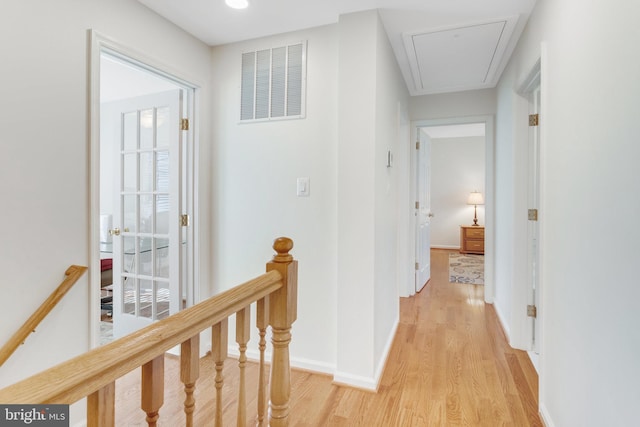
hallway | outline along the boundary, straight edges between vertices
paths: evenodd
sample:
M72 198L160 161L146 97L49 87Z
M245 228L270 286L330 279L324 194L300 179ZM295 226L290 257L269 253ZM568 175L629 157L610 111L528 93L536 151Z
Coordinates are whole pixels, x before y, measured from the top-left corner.
M537 375L525 352L511 349L506 342L492 306L483 304L483 286L448 283L448 250L432 250L432 279L422 292L410 298L401 298L400 321L396 336L378 392L374 393L333 384L330 376L292 370L291 426L361 426L365 427L462 426L542 426L537 411ZM179 381L179 362L174 356L166 356L165 404L160 412L160 425L184 425L182 385ZM117 381L117 426L137 425L145 420L139 405L139 370ZM201 363L201 371L196 390L196 426L211 425L213 419L215 370L210 357L204 357ZM247 366L247 417L250 425L255 419L256 403L257 365L252 363ZM224 392L225 425L235 425L236 399L229 390ZM236 360L229 360L225 365L225 382L236 387L238 382Z

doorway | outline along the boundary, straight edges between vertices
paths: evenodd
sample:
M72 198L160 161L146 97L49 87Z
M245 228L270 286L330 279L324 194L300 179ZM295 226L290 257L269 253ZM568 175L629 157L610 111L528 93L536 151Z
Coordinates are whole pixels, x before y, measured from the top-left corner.
M93 229L91 247L92 270L99 272L99 280L95 280L96 274L91 275L92 293L100 303L92 316L97 323L92 340L94 346L106 343L170 315L194 303L195 298L193 261L195 257L194 250L193 190L194 140L190 125L193 121L195 87L129 54L126 50L98 40L92 47L92 164L91 181L92 221Z
M412 144L423 139L420 135L425 134L429 135L431 140L431 160L436 162L433 152L433 140L439 141L445 135L450 137L455 135L463 137L471 132L477 136L478 128L482 130L484 146L479 155L484 166L484 174L480 178L474 177L470 179L478 184L470 185L469 192L481 189L476 187L484 188L484 213L483 218L485 227L484 248L484 294L485 302L492 303L494 296L493 271L494 248L493 205L494 196L493 155L494 148L493 135L493 116L474 116L472 117L426 120L412 122ZM458 241L435 245L447 249L459 248L459 226L467 223L471 224L473 217L473 208L466 205L468 195L463 191L454 215L447 211L443 211L441 219L434 200L434 191L430 189L431 200L429 208L431 238L437 232L437 221L446 222L454 221L453 227L445 226L454 237L458 237ZM416 194L419 176L418 155L414 153L414 159L412 163L411 180L414 186L412 193ZM416 209L415 220L412 225L412 230L417 230L419 213ZM417 233L413 231L416 245L419 240ZM466 218L470 208L471 217ZM418 149L410 151L418 153ZM439 131L448 132L448 135ZM410 291L409 296L415 293Z

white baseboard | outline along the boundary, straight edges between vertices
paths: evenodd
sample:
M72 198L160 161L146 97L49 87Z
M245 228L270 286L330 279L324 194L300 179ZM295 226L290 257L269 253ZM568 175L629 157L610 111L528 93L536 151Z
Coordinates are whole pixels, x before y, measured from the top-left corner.
M399 318L396 319L389 335L383 351L383 355L380 360L376 369L373 377L368 377L355 375L347 373L335 371L333 383L335 384L358 388L370 391L377 391L383 373L394 341L399 323Z
M543 402L542 401L539 405L539 413L545 427L555 427L555 424L552 422L551 417Z
M430 247L433 249L446 249L459 250L461 246L457 245L433 245L433 243Z
M332 375L335 371L336 365L309 359L292 357L290 360L290 365L292 368L319 373ZM247 359L253 361L259 361L260 355L259 351L254 349L248 349L246 353ZM239 351L237 346L230 346L228 349L228 355L235 358L239 358ZM265 350L265 360L267 363L271 363L271 352Z
M497 304L494 303L493 306L497 315L498 319L506 338L506 340L509 344L511 342L510 337L510 330L508 326L508 324L505 320L503 315L500 310Z

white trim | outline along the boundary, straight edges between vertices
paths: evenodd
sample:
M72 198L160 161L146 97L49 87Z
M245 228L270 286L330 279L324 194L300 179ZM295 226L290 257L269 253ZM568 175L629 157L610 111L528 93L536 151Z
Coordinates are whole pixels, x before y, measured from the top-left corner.
M501 312L499 308L499 305L495 304L492 304L496 313L497 317L502 328L503 332L505 335L506 341L510 343L510 330L508 326L508 324L505 320L504 316Z
M99 154L100 130L100 60L103 50L114 56L120 57L167 79L184 89L187 94L187 106L190 111L183 112L191 119L191 125L185 139L193 149L187 161L191 172L190 181L187 185L193 196L188 202L186 209L193 221L188 231L190 246L188 250L187 276L190 293L195 301L199 301L199 252L200 242L197 231L200 221L196 193L199 187L199 168L197 160L199 155L199 133L197 129L198 109L200 96L199 89L202 85L195 78L185 77L185 73L131 48L123 45L93 30L87 30L89 52L88 69L88 110L89 122L87 128L87 134L89 149L89 198L90 208L88 249L90 266L99 266L100 262L98 250L99 246L100 182L100 158ZM92 348L99 346L100 338L100 272L99 268L89 268L89 313L90 317L89 322L90 332L89 341Z
M494 115L481 115L477 116L458 117L424 120L415 120L411 122L411 137L410 144L414 144L417 139L417 129L421 127L476 123L485 123L485 272L484 301L493 304L495 297L495 285L494 281L495 261L495 255L494 251L495 241L495 158ZM411 156L410 183L411 187L410 194L415 194L415 149L411 149ZM415 245L415 216L411 215L411 220L409 226L413 248ZM415 290L407 289L407 295L415 295ZM415 274L412 270L411 275Z
M434 249L440 249L455 250L459 250L460 248L460 246L448 245L431 245L431 248Z
M335 372L336 365L304 358L298 358L292 357L290 360L290 364L291 368L324 374L331 375ZM254 349L247 349L246 354L247 360L256 362L260 360L260 354L258 350ZM228 347L228 355L233 358L238 358L240 353L237 345L230 344ZM270 365L272 358L272 353L269 351L265 351L265 362ZM211 350L209 345L209 349L207 352Z
M375 370L373 377L360 376L336 371L334 374L334 378L333 383L337 385L344 385L371 391L377 391L379 386L382 375L386 366L389 355L394 342L399 324L399 318L396 318L394 325L387 339L383 352L383 356L380 360Z
M551 418L550 414L545 405L541 402L539 405L539 414L543 423L546 427L555 427L555 425Z

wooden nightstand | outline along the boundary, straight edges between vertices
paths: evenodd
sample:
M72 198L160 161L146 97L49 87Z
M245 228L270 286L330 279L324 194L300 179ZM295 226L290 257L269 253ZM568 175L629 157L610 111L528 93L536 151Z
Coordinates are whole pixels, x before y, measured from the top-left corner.
M460 253L484 254L484 226L460 226Z

